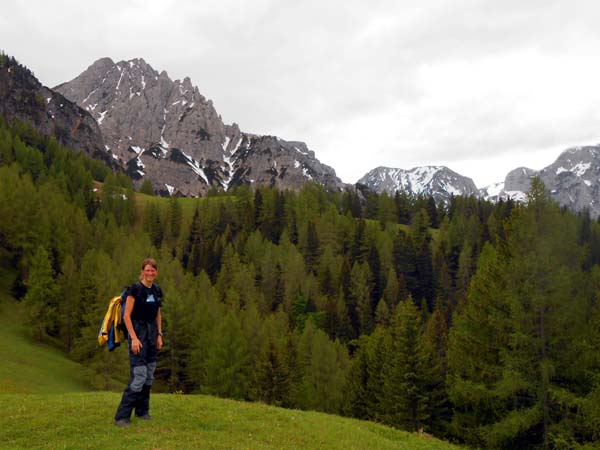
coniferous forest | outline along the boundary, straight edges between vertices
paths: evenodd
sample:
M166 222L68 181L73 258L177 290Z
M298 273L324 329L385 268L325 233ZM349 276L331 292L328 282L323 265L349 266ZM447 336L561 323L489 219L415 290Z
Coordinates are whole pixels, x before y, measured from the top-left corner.
M35 338L59 343L70 358L94 369L93 388L104 389L128 372L128 360L122 348L110 353L98 346L96 337L109 300L138 278L140 261L149 255L159 260L159 283L164 291L165 349L161 352L157 377L165 391L187 393L203 393L294 408L317 410L380 422L409 431L422 430L442 438L483 448L593 448L600 440L600 224L586 213L577 214L561 209L549 200L540 181L534 180L527 204L500 201L495 204L472 198L453 198L448 205L437 205L431 199L353 191L334 193L312 184L295 193L244 187L225 193L215 191L200 199L163 199L134 193L130 179L81 154L70 151L23 123L0 124L0 270L16 273L12 293L25 306Z

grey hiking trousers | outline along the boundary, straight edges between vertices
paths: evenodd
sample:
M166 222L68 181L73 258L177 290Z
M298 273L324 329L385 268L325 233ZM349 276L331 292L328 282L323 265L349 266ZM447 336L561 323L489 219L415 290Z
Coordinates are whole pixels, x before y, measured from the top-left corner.
M156 367L156 360L158 351L156 345L158 334L158 330L156 322L133 321L134 329L142 345L140 353L136 355L131 350L131 338L128 336L128 344L130 364L130 375L129 382L123 393L121 401L117 409L115 420L130 419L132 410L135 410L135 415L141 417L149 414L150 393Z

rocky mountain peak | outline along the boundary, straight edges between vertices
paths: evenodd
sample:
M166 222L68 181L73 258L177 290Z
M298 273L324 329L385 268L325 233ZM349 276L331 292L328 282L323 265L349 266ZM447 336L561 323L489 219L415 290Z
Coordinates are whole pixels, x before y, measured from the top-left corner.
M149 179L157 191L167 194L176 192L192 196L204 193L212 186L227 188L240 184L266 184L286 188L298 188L311 179L330 187L341 187L342 183L332 169L320 163L304 144L261 138L243 133L236 124L225 125L211 102L206 99L188 76L181 80L171 80L166 71L158 72L140 58L115 63L109 58L103 58L95 62L76 78L55 88L94 116L103 134L107 152L120 163L138 186L145 179ZM305 154L297 166L290 154L297 152L293 147L304 148ZM314 174L321 174L310 179L309 170L302 167L311 167ZM273 169L274 164L280 165L275 180ZM242 145L244 151L237 153Z

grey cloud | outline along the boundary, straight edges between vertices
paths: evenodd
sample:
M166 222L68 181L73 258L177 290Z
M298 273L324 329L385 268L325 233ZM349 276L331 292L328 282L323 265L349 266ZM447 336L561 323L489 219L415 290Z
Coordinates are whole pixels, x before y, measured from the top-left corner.
M268 0L224 0L217 2L106 1L102 3L30 0L27 4L14 0L3 3L3 16L0 20L0 45L30 67L49 86L72 79L97 59L106 55L116 61L141 56L157 70L166 70L173 79L189 76L229 123L236 121L245 130L305 141L325 163L335 166L366 149L377 160L389 166L409 156L411 161L459 160L489 153L509 155L514 148L543 148L572 140L593 139L597 117L590 99L580 98L581 104L563 124L550 123L542 110L536 120L521 116L517 103L489 97L478 99L465 92L465 100L423 107L425 103L435 103L431 86L423 81L422 74L446 63L469 63L485 58L501 58L521 49L533 49L536 54L562 57L567 65L572 52L583 44L596 51L589 58L596 58L600 30L596 22L600 8L596 1L528 0L465 0L391 1L327 0L299 2ZM372 125L375 117L385 123L371 134L384 132L389 138L383 145L367 133L344 136L357 128ZM441 72L434 75L442 80L447 74ZM423 130L418 140L415 130Z

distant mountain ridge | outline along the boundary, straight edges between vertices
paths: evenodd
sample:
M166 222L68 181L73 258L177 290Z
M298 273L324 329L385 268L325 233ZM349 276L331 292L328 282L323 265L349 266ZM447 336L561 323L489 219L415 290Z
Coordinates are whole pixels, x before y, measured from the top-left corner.
M386 192L392 194L398 191L416 195L432 196L436 202L447 202L451 196L464 196L477 195L478 191L472 179L461 175L443 166L423 166L407 170L395 168L379 167L372 170L362 177L358 182L367 186L378 193Z
M521 168L515 169L507 174L504 183L499 183L493 191L486 187L480 191L482 197L491 200L510 197L517 200L521 200L525 198L533 177L539 176L551 197L561 205L577 212L588 209L592 217L600 217L600 145L572 147L562 152L555 162L539 171L527 168Z
M378 193L387 192L392 194L397 191L404 192L410 195L422 195L431 196L438 202L445 202L452 196L467 196L472 195L491 201L505 200L509 198L516 201L525 201L533 178L538 175L544 183L550 197L559 204L577 212L587 209L594 218L600 217L600 145L569 148L561 153L554 163L539 171L523 167L514 169L507 174L504 181L487 186L478 190L471 179L458 174L445 167L439 166L430 166L416 167L410 170L382 167L374 168L358 181Z
M105 141L105 151L123 167L139 187L145 178L150 180L157 191L169 195L177 193L188 196L204 194L212 187L227 189L237 185L250 184L295 189L310 181L314 181L327 187L337 189L344 186L332 168L320 163L304 143L288 141L272 136L259 136L242 132L237 124L225 125L210 100L200 94L189 78L172 81L165 71L158 72L140 58L114 63L109 57L98 60L73 80L59 85L53 88L92 114L97 121Z

